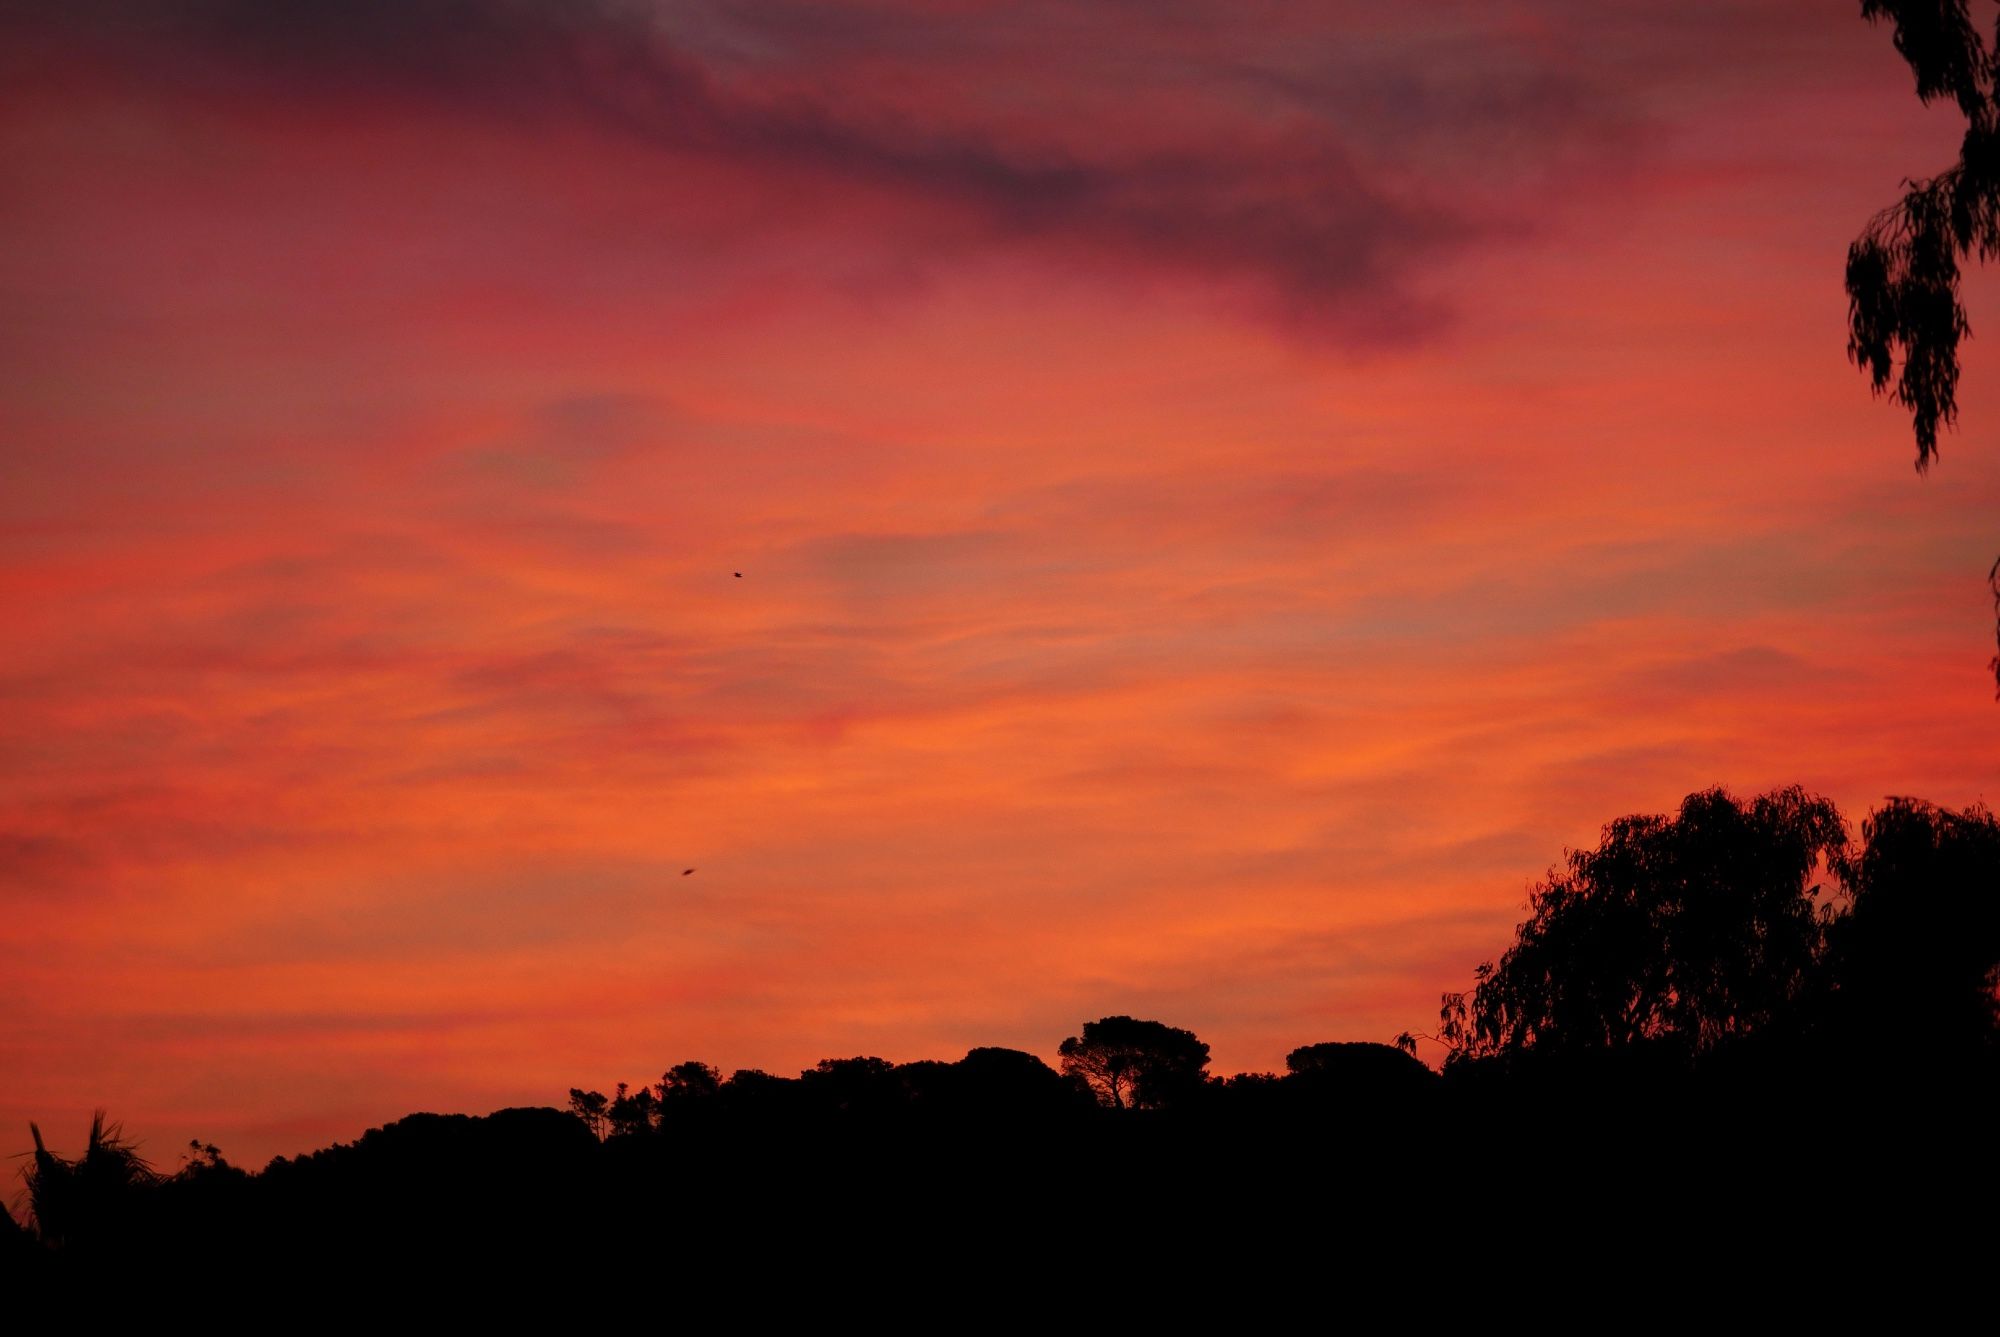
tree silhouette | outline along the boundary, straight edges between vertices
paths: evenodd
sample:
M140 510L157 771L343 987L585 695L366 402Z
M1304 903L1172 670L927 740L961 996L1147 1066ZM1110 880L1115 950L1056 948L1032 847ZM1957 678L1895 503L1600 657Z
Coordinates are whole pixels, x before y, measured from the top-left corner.
M605 1111L605 1118L612 1136L634 1136L651 1131L658 1123L658 1102L652 1088L643 1086L634 1091L626 1083L620 1082Z
M1893 23L1895 47L1912 68L1918 97L1925 103L1949 99L1963 115L1966 126L1957 162L1929 179L1907 180L1904 198L1875 216L1849 248L1845 283L1850 302L1849 357L1868 375L1872 389L1911 411L1920 473L1938 453L1938 431L1956 420L1960 341L1970 333L1960 296L1961 260L1971 256L1983 261L2000 252L2000 101L1996 101L1996 73L2000 73L2000 35L1991 49L1969 17L1967 0L1863 0L1863 17ZM1996 607L1996 650L2000 650L2000 560L1988 574ZM2000 652L1990 664L2000 691Z
M1412 1054L1397 1046L1368 1042L1322 1042L1293 1049L1285 1058L1290 1082L1317 1094L1358 1101L1405 1096L1426 1091L1436 1082L1436 1075Z
M1630 816L1607 825L1598 849L1569 852L1566 864L1531 889L1529 917L1498 964L1482 963L1474 990L1443 997L1440 1035L1464 1058L1518 1051L1599 1052L1659 1041L1690 1056L1770 1023L1807 989L1818 957L1823 927L1810 877L1821 863L1839 859L1846 847L1845 827L1833 804L1792 787L1740 803L1719 788L1690 795L1676 816Z
M825 1059L801 1074L800 1082L803 1093L825 1111L861 1115L883 1112L901 1102L902 1090L893 1064L876 1056L859 1056L843 1059Z
M1083 1080L1104 1105L1119 1109L1165 1107L1179 1102L1204 1084L1210 1048L1189 1031L1121 1015L1084 1023L1081 1036L1068 1037L1058 1049L1063 1073Z
M182 1153L182 1165L177 1177L185 1180L200 1178L207 1175L231 1169L218 1146L212 1143L204 1143L198 1139L190 1139L187 1150Z
M711 1098L720 1092L722 1080L719 1070L712 1066L698 1061L686 1061L667 1069L654 1089L658 1098L663 1104L679 1101Z
M1091 1102L1074 1079L1049 1067L1043 1060L1026 1052L1002 1047L975 1047L952 1066L955 1097L969 1110L985 1116L1014 1118L1061 1117L1081 1107L1088 1109Z
M116 1124L107 1124L103 1110L94 1115L83 1156L68 1161L49 1151L37 1124L29 1123L35 1153L26 1174L30 1211L41 1239L51 1246L90 1249L116 1239L129 1223L142 1192L158 1184L159 1178Z
M2000 1031L2000 822L1980 806L1956 812L1910 798L1893 798L1864 823L1865 849L1845 872L1853 893L1852 909L1828 927L1830 966L1842 1023L1876 1041L1919 1054L1951 1054L1962 1060L1965 1050L1993 1044Z
M607 1136L609 1128L609 1099L601 1092L572 1088L569 1092L569 1108L600 1141Z

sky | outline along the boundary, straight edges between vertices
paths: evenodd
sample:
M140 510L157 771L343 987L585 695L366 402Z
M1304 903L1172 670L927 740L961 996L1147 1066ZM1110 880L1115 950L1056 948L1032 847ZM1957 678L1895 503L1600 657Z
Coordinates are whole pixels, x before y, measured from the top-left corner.
M1127 1012L1195 1030L1221 1072L1278 1070L1293 1046L1430 1029L1439 997L1506 946L1534 879L1621 814L1669 811L1690 791L1806 785L1858 821L1888 794L1959 806L2000 797L1988 568L2000 546L1999 283L1972 278L1961 426L1921 477L1907 419L1845 362L1844 248L1872 213L1957 151L1955 114L1921 107L1886 31L1818 0L1066 3L83 0L0 11L0 1154L25 1149L30 1118L72 1149L101 1105L165 1168L192 1136L253 1167L421 1109L480 1112L656 1076L683 1059L791 1074L823 1057L952 1058L979 1044L1053 1053L1088 1018Z

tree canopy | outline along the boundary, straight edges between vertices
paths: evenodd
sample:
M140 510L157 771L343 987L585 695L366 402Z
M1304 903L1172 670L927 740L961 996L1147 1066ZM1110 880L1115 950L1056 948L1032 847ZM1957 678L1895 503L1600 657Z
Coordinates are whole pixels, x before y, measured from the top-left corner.
M1081 1035L1066 1038L1058 1050L1063 1073L1081 1078L1105 1105L1115 1108L1157 1108L1171 1105L1198 1090L1205 1080L1210 1047L1189 1031L1119 1014L1083 1024Z
M1972 20L1966 0L1862 0L1863 17L1893 24L1895 46L1914 72L1916 95L1924 102L1948 101L1963 115L1965 128L1957 161L1930 178L1906 181L1904 198L1875 215L1848 249L1845 283L1850 303L1848 355L1870 378L1871 388L1910 410L1917 449L1916 467L1924 471L1938 452L1940 430L1956 421L1960 343L1971 331L1960 296L1962 261L1991 259L2000 250L2000 99L1996 99L1996 76L2000 76L2000 33L1990 46ZM1996 650L2000 650L2000 560L1988 575L1996 613ZM2000 690L2000 652L1990 664Z
M1972 255L1984 260L2000 250L2000 105L1995 102L1995 57L1969 16L1966 0L1863 0L1863 17L1893 24L1895 46L1912 68L1918 97L1926 103L1943 100L1954 103L1967 123L1958 161L1930 178L1907 182L1904 198L1875 216L1849 249L1846 280L1850 303L1850 355L1870 377L1872 387L1911 411L1920 470L1938 453L1938 431L1955 420L1959 342L1970 330L1959 295L1961 259Z
M1518 926L1515 944L1498 960L1478 966L1473 990L1444 996L1440 1036L1468 1058L1535 1048L1545 1052L1591 1052L1655 1041L1693 1054L1772 1022L1806 986L1821 947L1822 927L1813 872L1844 854L1847 836L1840 815L1829 801L1790 787L1742 803L1718 788L1689 795L1676 815L1635 815L1610 823L1596 849L1575 851L1530 892L1530 917Z
M1955 811L1910 798L1893 798L1863 824L1865 848L1843 871L1852 892L1852 909L1828 926L1828 972L1837 990L1841 1025L1870 1031L1877 1041L1919 1053L1994 1045L2000 1024L2000 822L1982 806Z

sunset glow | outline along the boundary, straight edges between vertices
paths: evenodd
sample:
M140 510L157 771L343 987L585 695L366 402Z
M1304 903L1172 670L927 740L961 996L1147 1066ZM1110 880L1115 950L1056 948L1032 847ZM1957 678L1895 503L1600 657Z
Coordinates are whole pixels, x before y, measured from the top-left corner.
M834 1054L953 1058L982 1043L1050 1055L1083 1018L1125 1012L1197 1031L1221 1073L1277 1068L1291 1046L1429 1029L1439 996L1505 945L1531 879L1621 813L1670 810L1690 790L1805 784L1858 819L1892 793L1958 806L1998 798L1988 568L2000 546L2000 284L1971 276L1961 428L1920 478L1907 424L1845 361L1844 247L1906 177L1950 161L1961 122L1919 106L1888 35L1825 3L1173 4L174 4L89 3L0 18L0 566L9 626L0 667L0 1152L36 1121L69 1139L104 1105L162 1159L196 1135L253 1167L418 1109L484 1111L655 1076L682 1058L790 1074Z

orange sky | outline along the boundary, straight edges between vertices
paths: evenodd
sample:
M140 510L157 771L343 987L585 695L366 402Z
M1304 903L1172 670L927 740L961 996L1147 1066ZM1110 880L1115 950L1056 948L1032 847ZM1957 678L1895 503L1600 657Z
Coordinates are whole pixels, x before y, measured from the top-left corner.
M1505 944L1531 878L1620 813L1665 810L1694 788L1807 784L1858 818L1886 794L1990 802L1999 742L1984 574L2000 544L2000 405L1991 340L1968 345L1961 430L1920 480L1907 423L1844 362L1843 248L1904 177L1950 161L1957 122L1919 107L1886 32L1824 3L1584 4L1097 5L240 3L79 0L63 20L0 18L0 539L9 633L0 678L0 1151L38 1119L66 1146L103 1104L163 1161L195 1134L253 1165L421 1108L479 1111L652 1076L683 1058L790 1073L824 1056L953 1057L978 1043L1052 1052L1086 1018L1127 1011L1195 1029L1223 1071L1274 1069L1293 1045L1428 1027L1440 993ZM1976 336L2000 311L2000 284L1968 291Z

